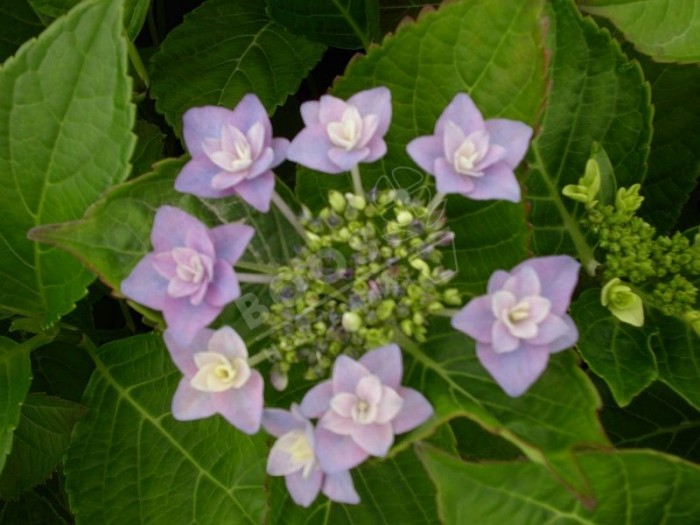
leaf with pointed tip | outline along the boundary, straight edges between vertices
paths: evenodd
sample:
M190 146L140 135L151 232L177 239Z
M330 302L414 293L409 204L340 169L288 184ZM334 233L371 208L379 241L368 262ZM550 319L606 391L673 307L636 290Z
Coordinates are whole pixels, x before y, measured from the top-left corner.
M139 176L151 172L154 164L163 158L163 152L165 135L161 131L159 127L143 120L137 120L134 131L137 137L136 146L131 161L132 166L131 171L131 176Z
M44 27L41 21L32 9L27 0L0 0L0 64L15 52L24 42L40 33Z
M284 102L289 94L295 92L308 71L318 62L325 48L302 37L291 34L280 25L272 21L265 11L265 3L259 0L209 0L186 16L184 22L169 33L150 63L151 89L158 110L179 135L182 129L181 118L185 111L193 106L216 105L232 107L247 93L255 92L269 112Z
M636 327L622 322L600 303L600 288L593 288L585 291L571 306L571 314L579 330L580 337L577 346L583 357L592 370L606 381L619 405L626 406L638 394L653 382L657 376L656 360L650 346L650 339L653 335L654 329L648 327Z
M31 378L31 367L29 349L5 337L0 337L0 472L2 471L12 447L14 431L19 421L21 405L29 389Z
M578 0L582 10L591 14L608 18L639 51L650 56L658 62L679 62L683 63L700 62L700 11L696 0Z
M37 40L25 46L0 69L0 205L4 218L0 226L0 308L31 317L41 316L43 324L49 325L72 309L94 277L67 253L26 240L27 231L36 225L78 219L105 188L127 177L128 161L133 147L131 91L126 69L126 44L122 35L120 2L86 1L50 26Z
M83 399L90 412L76 426L65 466L67 492L78 523L210 523L257 524L262 522L266 513L264 484L266 447L264 433L251 436L241 433L218 415L207 419L189 422L174 421L170 412L171 400L181 376L172 363L159 335L151 334L116 341L90 353L97 367Z
M396 31L398 26L409 17L413 18L417 17L421 10L425 8L436 8L440 3L439 1L419 0L380 0L380 27L383 34Z
M505 523L571 523L592 524L653 525L661 523L683 525L700 521L700 500L697 496L697 488L700 483L700 468L675 457L649 451L630 451L607 453L586 453L576 457L590 479L596 496L596 505L589 509L582 507L573 495L551 478L541 466L530 463L465 463L431 447L425 446L419 449L419 455L438 489L438 506L444 525L462 525L466 523L477 523L481 525L499 525Z

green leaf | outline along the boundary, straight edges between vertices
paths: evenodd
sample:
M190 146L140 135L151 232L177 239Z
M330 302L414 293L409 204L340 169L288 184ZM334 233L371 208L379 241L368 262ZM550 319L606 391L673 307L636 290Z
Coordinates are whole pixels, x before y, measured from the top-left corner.
M651 135L649 89L637 64L628 60L606 30L599 29L590 19L583 20L571 0L554 0L550 3L553 30L551 74L552 86L542 125L542 132L532 146L533 172L527 181L528 199L532 204L530 219L534 226L532 247L536 254L577 253L586 267L593 260L592 248L588 245L578 224L577 217L583 214L584 207L562 196L561 191L566 184L575 184L583 174L594 141L600 143L608 155L614 169L618 187L627 186L643 180Z
M40 394L29 394L22 405L19 423L15 431L13 447L0 477L0 497L7 500L13 499L19 494L44 481L59 464L70 443L71 433L75 424L85 413L85 407L69 401Z
M67 521L64 514L67 510L62 513L57 504L54 498L47 494L33 491L23 494L21 498L16 501L8 502L0 505L0 525L15 525L19 524L26 525L67 525L72 522Z
M700 413L662 382L656 382L636 397L626 408L619 408L604 387L600 389L603 397L603 408L601 419L607 432L616 447L650 448L677 455L697 463L700 462Z
M596 506L590 509L583 508L575 498L553 479L540 466L529 463L473 464L462 462L430 447L420 448L419 456L438 487L438 504L441 518L446 525L472 523L482 525L512 523L534 524L551 523L654 525L661 523L683 525L700 521L700 501L697 497L697 488L700 481L700 468L674 457L648 451L635 451L611 453L588 453L577 456L582 468L589 476L596 495Z
M139 176L151 172L154 164L163 158L163 152L165 135L161 131L159 127L143 120L137 120L134 131L137 137L136 146L131 161L132 166L131 171L132 176Z
M696 184L700 170L700 93L697 88L700 83L700 69L695 66L682 66L656 63L643 56L638 56L646 77L652 85L652 101L655 107L654 120L654 133L649 160L649 171L642 190L645 200L641 209L641 214L661 231L667 231L673 227Z
M422 9L428 7L436 8L440 2L436 1L420 0L380 0L380 24L382 33L387 33L395 31L400 24L409 18L416 18Z
M29 348L4 337L0 337L0 472L2 471L6 461L6 457L11 451L13 440L13 433L19 421L21 405L29 389L31 378L31 366L29 352Z
M91 411L77 424L66 462L66 485L72 509L79 523L210 523L261 524L266 513L264 479L266 452L264 434L249 436L238 431L219 416L192 422L177 422L170 415L171 400L181 376L172 363L159 335L152 334L116 341L90 353L97 368L83 400Z
M650 321L658 330L657 334L650 341L657 360L660 380L667 384L691 404L700 410L700 366L700 338L687 323L677 318L663 315L654 311L650 317Z
M621 406L628 405L633 398L656 379L657 374L655 357L650 346L653 328L646 327L638 328L622 322L601 304L599 287L585 291L571 306L571 314L579 330L580 337L577 346L587 364L597 374L605 380L611 389L617 403Z
M28 241L27 230L37 225L79 218L105 188L127 177L128 162L133 146L133 137L130 131L133 119L130 85L126 72L126 47L122 36L119 2L88 1L80 4L65 17L55 22L33 43L24 47L16 56L5 63L0 71L0 206L4 211L0 232L0 308L31 317L41 316L44 324L48 325L73 308L75 301L83 296L93 276L68 254Z
M406 144L416 136L432 134L438 117L458 92L469 92L486 118L499 117L520 120L534 126L539 115L545 90L545 62L540 21L543 3L538 1L524 2L514 0L482 1L446 4L436 12L428 14L415 23L404 26L395 36L385 39L381 47L371 49L367 56L353 62L334 88L333 94L344 99L363 89L381 85L391 89L394 112L391 126L385 138L388 146L388 154L378 162L361 166L365 189L376 185L400 187L412 194L423 192L434 183L420 172L405 151ZM456 233L453 261L459 272L454 283L467 293L479 293L491 273L498 268L509 268L526 257L526 226L524 205L498 201L472 201L460 195L450 195L447 200L448 225ZM303 169L299 172L297 192L304 204L316 209L324 204L329 189L350 190L351 185L347 176L331 176Z
M660 62L676 62L687 63L700 61L700 13L696 0L579 0L582 9L591 14L607 18L620 29L626 38L641 52Z
M379 29L379 9L378 0L319 0L312 2L304 0L267 0L267 10L272 20L286 27L289 31L329 46L351 49L368 48L371 42L381 40L381 35Z
M63 342L55 341L31 353L33 376L31 388L31 392L42 392L71 401L80 402L85 388L94 368L92 361L86 353L84 349L78 346Z
M40 20L32 9L27 0L0 0L0 63L4 61L16 51L24 42L37 35L43 30L43 25Z
M343 505L331 501L321 494L316 502L307 510L295 504L289 497L282 478L270 478L271 494L271 508L270 523L283 523L287 525L331 525L357 525L361 524L394 525L427 525L440 523L437 515L435 497L435 488L413 450L408 450L390 459L369 461L358 468L352 470L353 481L361 500L359 505Z
M437 417L413 433L406 442L423 437L444 421L458 417L468 417L487 430L507 440L522 450L531 460L545 465L584 496L586 492L585 481L570 460L570 453L575 447L604 446L608 444L597 417L600 400L594 387L577 365L574 351L568 351L552 355L545 372L525 394L517 398L511 398L495 383L476 357L474 340L449 328L448 321L434 322L427 342L419 347L407 341L399 341L407 357L405 382L422 392L433 405Z
M181 133L181 117L186 110L194 106L217 105L232 107L248 92L255 92L269 112L284 102L289 94L294 93L307 73L319 60L324 50L323 46L287 32L283 27L272 21L266 13L264 2L257 0L209 0L200 7L186 16L184 22L168 34L159 51L151 59L151 91L158 109L177 133Z

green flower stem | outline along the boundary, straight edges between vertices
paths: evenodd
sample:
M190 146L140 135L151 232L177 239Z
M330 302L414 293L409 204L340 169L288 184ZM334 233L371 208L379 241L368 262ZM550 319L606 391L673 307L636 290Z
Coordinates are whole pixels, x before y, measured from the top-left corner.
M259 264L243 261L238 261L235 265L236 269L240 269L254 272L258 273L262 273L272 275L277 275L279 268L274 266L270 266Z
M275 190L272 194L272 201L278 209L287 220L292 226L299 234L302 238L306 239L306 232L305 230L298 220L296 214L291 210L287 204Z
M365 194L362 183L359 169L359 165L355 165L351 170L352 182L353 182L354 192L357 196L361 197L365 197Z
M266 284L271 282L275 277L269 274L255 274L249 273L237 272L236 275L239 281L243 283L249 283Z
M271 358L270 352L263 350L248 358L247 362L250 367L253 367Z
M434 313L433 315L450 318L457 314L460 310L448 308L444 309Z
M138 51L131 39L127 38L128 51L128 55L136 73L144 84L147 89L150 84L150 79L146 67L145 67Z
M446 196L444 193L437 192L433 199L429 203L427 207L428 213L430 216L438 208L443 201Z

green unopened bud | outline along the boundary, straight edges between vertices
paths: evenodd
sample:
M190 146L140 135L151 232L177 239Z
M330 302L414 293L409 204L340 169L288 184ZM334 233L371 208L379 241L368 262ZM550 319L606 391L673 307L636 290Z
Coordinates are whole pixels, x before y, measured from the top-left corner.
M415 269L419 271L423 276L427 277L431 277L431 271L430 266L426 262L418 258L416 258L410 261L410 265Z
M690 310L683 314L683 318L690 326L694 330L696 334L700 336L700 311L694 310Z
M410 224L413 219L413 216L409 211L405 210L401 210L403 211L399 211L396 215L396 219L399 225L400 225L404 226Z
M344 329L348 332L356 332L362 327L363 323L361 317L355 312L345 312L342 317L342 325Z
M615 205L618 210L631 213L635 212L641 205L644 199L645 198L639 195L639 191L641 187L640 184L635 184L628 188L620 188L616 194Z
M412 321L408 319L404 319L400 324L401 329L404 333L406 335L410 337L413 335L413 325Z
M643 304L641 298L631 290L631 288L625 284L618 278L614 278L607 283L603 288L601 294L601 303L610 310L611 313L621 321L635 326L640 327L644 325L644 315Z
M587 208L594 208L598 202L594 199L600 190L601 180L600 168L597 161L590 158L587 162L584 176L578 180L578 185L571 184L564 187L562 193L566 196L572 199L585 204Z
M328 193L328 198L330 206L338 213L344 212L346 205L346 201L344 196L338 191L333 190Z
M282 370L278 364L272 367L270 374L270 381L273 386L276 390L281 391L285 390L288 384L288 376L286 372Z
M461 295L458 290L454 288L451 288L444 291L443 296L443 302L448 305L455 306L459 306L462 304L462 300Z
M306 231L306 236L308 245L312 250L316 250L322 247L321 237L313 232Z
M388 319L392 314L396 305L395 301L390 299L382 301L379 305L376 310L377 318L382 321Z
M359 211L363 211L366 206L366 199L362 196L357 195L349 193L346 196L347 201L351 207Z

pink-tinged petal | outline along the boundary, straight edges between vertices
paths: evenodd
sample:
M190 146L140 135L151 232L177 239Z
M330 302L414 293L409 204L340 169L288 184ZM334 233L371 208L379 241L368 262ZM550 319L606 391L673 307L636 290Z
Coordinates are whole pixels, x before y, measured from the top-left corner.
M352 418L341 416L333 410L329 410L319 421L319 426L324 428L331 432L340 435L348 435L352 434L354 428L359 425L359 423L355 423Z
M235 273L229 264L221 260L217 260L214 267L214 278L209 284L205 295L206 302L210 305L218 308L222 308L240 296L240 287Z
M567 329L562 336L550 342L547 346L550 353L558 352L570 348L578 341L579 335L577 327L569 315L565 315L561 318L567 326Z
M181 421L188 421L210 417L217 412L211 400L210 394L195 389L191 386L187 377L184 377L180 382L172 401L172 414L175 419Z
M354 487L352 477L349 471L344 471L325 475L322 487L322 492L330 499L339 503L352 504L357 504L361 501Z
M268 213L272 196L275 185L275 175L270 171L251 179L247 179L241 182L234 187L235 193L247 203L262 213Z
M209 231L213 243L217 259L222 259L232 265L238 261L245 251L250 241L255 234L255 229L248 225L240 223L231 223L215 227Z
M263 395L264 381L258 370L251 370L251 374L245 384L238 389L234 388L212 395L214 406L219 413L234 426L245 433L250 434L258 433L260 426L263 408Z
M162 206L158 210L155 216L151 236L151 241L155 252L161 252L168 251L174 248L187 246L187 240L193 238L208 238L208 229L202 222L185 212L177 208L170 206Z
M517 350L520 345L520 339L512 334L511 333L506 325L502 321L498 320L492 325L491 344L495 352L500 353L509 353Z
M486 168L483 177L474 178L474 188L468 197L478 200L489 200L494 199L515 202L520 202L521 198L521 188L511 168L507 166L504 162L499 162Z
M320 122L319 117L319 113L320 103L317 101L308 101L301 104L300 109L301 116L305 126L311 126Z
M500 290L490 296L491 302L491 308L493 316L498 319L502 319L504 315L504 312L508 312L517 304L517 299L510 291Z
M257 177L263 173L271 169L274 158L274 154L273 149L268 147L264 149L264 150L260 156L251 166L248 171L247 179L249 180L253 179Z
M177 299L166 297L162 311L163 315L174 340L181 344L189 344L193 339L199 330L206 327L218 316L221 311L221 307L215 307L205 302L195 306L190 304L189 299L185 298L181 299Z
M511 276L510 273L503 270L496 270L489 279L487 288L487 292L489 295L494 293L499 290L503 289L504 285Z
M329 139L324 127L316 125L302 129L291 142L287 151L287 158L291 161L322 172L332 174L342 173L344 170L331 161L328 156L328 152L333 146Z
M410 388L401 387L397 392L403 400L403 404L401 410L398 414L391 422L392 427L395 434L400 434L414 429L429 419L434 413L432 406L424 396L419 392Z
M163 277L169 280L175 276L178 264L176 260L174 259L172 251L165 251L167 252L152 253L152 261L154 269Z
M333 393L346 392L355 393L356 386L360 379L371 374L364 365L345 355L341 354L336 360L333 367L332 377Z
M170 330L166 330L163 335L164 341L167 348L174 363L182 373L190 378L196 374L198 370L194 360L194 353L207 352L209 341L215 331L208 329L203 329L198 332L190 343L186 345L181 344L173 338Z
M531 127L522 122L504 119L490 119L485 122L485 128L489 132L492 144L497 144L505 148L507 153L504 160L509 167L513 169L522 161L528 149L533 130Z
M354 105L359 111L362 116L375 115L379 118L375 133L375 136L381 137L385 135L390 125L392 116L391 93L388 88L382 86L358 92L348 99L348 103Z
M464 93L459 93L453 99L443 112L435 125L435 135L443 135L447 121L451 120L457 124L461 128L465 135L469 135L470 133L484 129L484 120L480 112L470 97Z
M384 386L382 394L382 399L378 405L375 420L376 423L383 424L389 422L394 419L401 410L403 406L403 400L395 390Z
M526 297L525 299L529 305L530 310L529 313L529 321L538 324L542 322L550 313L551 303L548 299L538 296L534 296L532 297Z
M233 194L231 188L223 191L212 188L212 180L223 171L206 157L199 157L191 160L185 165L176 179L175 184L175 189L180 192L194 195L205 198L218 198Z
M367 147L347 151L337 147L333 147L329 149L327 156L330 160L343 171L350 171L355 166L364 161L368 161L367 158L371 150Z
M488 167L495 163L503 160L507 155L507 150L501 146L496 144L491 144L489 147L485 157L480 160L474 169L479 171L483 171Z
M308 507L314 500L320 490L323 479L323 474L319 468L312 470L308 477L304 478L301 470L294 473L290 474L285 477L285 483L292 499L299 505L303 507Z
M230 359L237 358L248 359L248 352L245 343L238 333L234 329L229 326L224 326L213 332L208 330L211 334L206 346L206 351L221 354Z
M475 187L474 178L469 176L463 175L456 173L452 165L443 158L438 158L435 163L434 170L436 181L436 187L439 192L447 194L454 193L458 193L466 196L470 196Z
M541 285L539 275L530 267L524 266L516 270L512 271L510 276L503 285L502 289L511 293L515 296L516 300L520 300L532 296L539 296L541 293Z
M477 343L477 355L481 363L506 393L512 397L520 396L535 382L545 369L549 358L549 353L546 347L529 348L525 345L520 350L508 353L499 354L492 351L490 345Z
M374 423L365 425L357 425L353 428L352 439L363 449L371 455L382 457L386 455L394 441L394 433L391 423L378 424Z
M300 411L302 415L308 418L320 418L329 408L329 403L334 394L333 389L332 382L329 380L318 384L309 390L305 395L300 406Z
M472 300L455 315L452 318L451 323L454 328L481 342L490 343L492 335L491 332L495 319L491 309L491 296L481 296Z
M370 375L360 379L358 382L355 390L358 398L365 401L371 405L376 405L381 401L383 392L381 381L375 375Z
M214 191L221 192L229 191L248 176L248 170L242 170L234 173L224 170L222 170L213 177L211 181L211 187Z
M315 432L316 451L316 455L322 470L327 473L332 473L349 470L360 464L368 457L368 453L355 443L350 436L342 436L329 431L318 425Z
M197 157L202 155L206 155L202 147L202 143L206 138L216 139L220 139L222 126L230 121L232 115L232 111L223 107L211 106L190 108L183 116L183 136L188 150L192 157Z
M369 152L362 162L366 163L370 163L375 161L385 156L387 151L387 147L385 141L376 137L367 144L367 148L369 148Z
M307 424L302 420L294 416L294 414L288 411L279 409L264 409L261 422L263 427L267 432L275 437L279 438L285 434L295 430L304 430Z
M231 114L229 122L234 126L240 130L247 133L256 123L262 124L264 131L264 142L268 144L271 139L271 127L268 115L266 110L257 96L253 94L246 94L239 102Z
M443 148L442 155L448 162L452 163L453 161L454 155L461 146L465 139L465 134L459 126L454 121L447 121L445 124L444 132L442 136Z
M402 357L400 348L395 344L389 344L366 353L360 358L359 363L365 366L368 371L379 378L384 385L396 390L400 385L403 372Z
M549 299L552 303L551 312L561 317L565 313L569 306L573 292L577 283L580 265L576 260L567 255L559 255L534 258L522 262L513 269L513 274L517 270L524 267L530 267L540 276L541 288L540 295Z
M266 468L267 473L274 476L285 476L301 470L304 467L298 463L293 462L287 448L287 438L295 438L292 436L287 436L275 442L272 447L268 456Z
M409 155L418 166L426 172L434 175L434 169L435 161L443 155L441 138L437 136L421 136L410 141L406 148Z
M569 325L564 320L557 316L550 314L543 320L537 326L538 331L536 336L528 339L527 343L537 346L538 345L548 345L554 341L565 336L570 329Z
M287 157L287 150L289 146L290 141L285 138L273 138L271 143L271 147L273 152L273 159L269 169L271 169L276 167L284 161Z
M174 279L169 282L167 292L170 297L179 298L194 296L190 299L196 304L200 304L203 293L206 292L206 287L199 283L193 283L182 281L179 279Z
M358 400L357 396L351 393L346 392L342 392L333 396L330 401L330 408L337 414L343 418L350 418L352 414L352 409L356 404ZM361 381L368 378L364 378ZM344 434L346 432L340 432Z
M347 107L347 103L341 99L338 98L331 95L324 95L319 98L318 117L318 121L322 126L324 132L328 123L341 121L344 112Z
M121 282L120 287L121 293L128 298L156 310L163 310L167 297L168 280L161 276L156 270L154 264L154 254L150 253L139 261L126 279Z
M381 137L375 137L379 121L378 117L375 115L368 115L362 118L362 134L360 140L357 142L356 147L363 147L367 145L373 139L381 139Z

